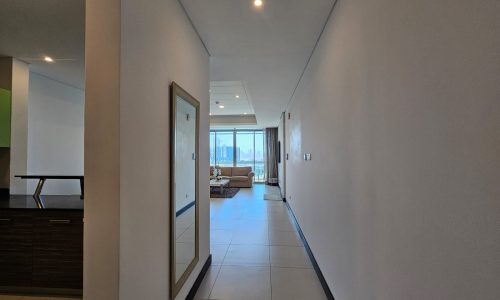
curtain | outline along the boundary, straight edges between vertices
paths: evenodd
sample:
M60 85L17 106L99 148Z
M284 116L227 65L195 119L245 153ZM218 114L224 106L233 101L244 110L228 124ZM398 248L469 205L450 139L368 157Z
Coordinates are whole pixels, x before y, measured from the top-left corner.
M266 167L266 183L270 185L278 185L278 162L277 158L278 144L278 128L266 128L265 131Z

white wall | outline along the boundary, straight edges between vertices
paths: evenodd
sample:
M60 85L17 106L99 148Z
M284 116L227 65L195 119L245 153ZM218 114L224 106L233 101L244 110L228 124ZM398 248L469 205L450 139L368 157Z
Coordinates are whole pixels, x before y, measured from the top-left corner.
M11 132L10 167L10 194L26 194L27 190L27 182L25 179L15 178L15 175L23 175L28 173L28 164L27 160L28 152L28 113L29 75L29 65L16 59L12 59L12 101Z
M119 300L120 271L119 267L120 251L120 94L120 35L121 19L120 0L85 0L85 7L85 128L85 162L84 166L85 180L84 223L84 255L83 294L85 300Z
M454 299L500 299L500 263L500 83L500 2L495 0L466 1L460 0L410 1L390 0L351 0L338 2L289 108L292 118L287 124L288 139L287 184L288 199L328 283L337 299L345 300ZM312 152L312 160L305 162L302 157L305 152Z
M28 173L35 174L83 175L84 155L84 91L30 71L29 80L28 126ZM47 180L44 186L43 194L80 194L79 180ZM28 186L28 192L32 194L38 181L30 180Z
M200 101L200 182L200 253L199 262L176 299L184 299L209 255L209 202L208 177L202 174L209 174L209 66L208 55L177 0L159 0L147 1L121 0L121 11L120 126L120 299L167 299L169 292L169 187L170 145L169 84L174 81Z

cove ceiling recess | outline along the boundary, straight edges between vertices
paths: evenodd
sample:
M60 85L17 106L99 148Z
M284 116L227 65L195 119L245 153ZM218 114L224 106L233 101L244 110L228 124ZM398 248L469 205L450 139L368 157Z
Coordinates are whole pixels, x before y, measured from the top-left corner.
M251 104L250 99L243 85L240 81L233 81L229 82L210 82L210 112L212 116L225 115L253 115L254 111ZM220 108L221 104L225 108Z
M253 109L260 127L277 126L281 113L286 107L303 70L332 8L334 0L264 0L261 9L254 8L252 0L180 0L210 53L210 74L212 82L227 82L240 81L250 96L249 104ZM214 115L219 113L211 110Z

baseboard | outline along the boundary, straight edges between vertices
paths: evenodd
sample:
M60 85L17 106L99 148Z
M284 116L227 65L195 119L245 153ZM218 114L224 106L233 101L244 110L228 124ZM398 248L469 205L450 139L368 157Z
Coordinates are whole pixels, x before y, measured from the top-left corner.
M334 300L334 297L328 285L314 256L303 233L297 220L289 204L286 200L287 199L283 198L283 203L284 201L292 217L293 221L295 225L309 257L312 263L314 269L319 279L326 296L328 300Z
M212 256L210 253L201 271L195 281L187 296L186 295L186 300L193 300L205 276L211 264L212 260Z
M283 195L281 187L278 182L278 186L280 190L280 194L283 200L283 202L286 202L286 198L285 195Z

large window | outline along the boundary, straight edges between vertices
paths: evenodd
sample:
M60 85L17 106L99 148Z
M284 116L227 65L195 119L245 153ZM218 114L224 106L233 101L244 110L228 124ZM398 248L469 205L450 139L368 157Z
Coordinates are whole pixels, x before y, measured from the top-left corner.
M256 181L265 181L265 172L264 151L264 135L262 131L258 132L255 132L255 165L254 169Z
M210 132L210 165L213 166L215 165L215 132Z
M248 130L235 130L227 131L219 130L219 131L210 131L210 164L220 166L247 166L251 167L255 174L254 181L265 181L264 170L264 136L262 131Z
M254 132L246 132L236 132L236 166L252 166L253 168L254 162Z

